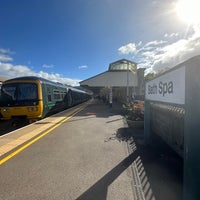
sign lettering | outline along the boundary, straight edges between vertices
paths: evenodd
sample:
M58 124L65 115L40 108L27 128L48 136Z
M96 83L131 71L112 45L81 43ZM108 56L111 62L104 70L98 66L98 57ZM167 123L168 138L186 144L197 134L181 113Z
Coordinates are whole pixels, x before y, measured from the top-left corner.
M146 83L146 91L145 96L146 100L150 100L157 101L173 103L180 104L184 104L185 102L185 67L182 67L175 70L165 74L153 80Z

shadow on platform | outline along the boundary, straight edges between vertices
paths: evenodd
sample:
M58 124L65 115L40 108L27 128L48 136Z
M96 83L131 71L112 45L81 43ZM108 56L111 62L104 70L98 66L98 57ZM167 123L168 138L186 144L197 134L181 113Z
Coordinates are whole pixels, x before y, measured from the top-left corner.
M107 192L109 185L111 185L113 181L129 167L134 161L137 157L138 156L137 152L134 152L131 154L123 160L116 166L110 171L106 174L86 191L80 196L76 199L79 200L106 200L107 198Z
M126 125L125 127L117 130L117 132L103 142L108 142L112 140L117 140L121 143L123 141L127 143L130 153L130 155L121 162L98 181L79 197L78 196L77 200L87 200L91 199L100 200L106 200L108 186L125 170L130 166L132 167L133 177L138 176L140 180L132 180L138 183L133 188L133 192L136 199L155 200L169 200L181 200L183 197L183 193L182 189L183 183L183 163L181 159L165 144L161 144L159 149L158 146L144 146L144 136L143 129L131 128ZM79 116L87 116L103 118L108 118L114 115L121 115L120 117L114 120L107 121L106 123L111 123L119 120L123 120L122 111L121 113L120 107L115 106L111 108L107 105L100 101L94 100L85 110L77 114ZM138 190L139 186L143 194L143 198L137 198Z

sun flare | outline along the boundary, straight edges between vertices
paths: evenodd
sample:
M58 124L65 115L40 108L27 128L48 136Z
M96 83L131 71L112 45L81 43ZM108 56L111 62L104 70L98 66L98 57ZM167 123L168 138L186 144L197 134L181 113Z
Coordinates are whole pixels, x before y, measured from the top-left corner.
M182 20L189 24L200 24L200 0L179 0L176 6L176 10L177 14L180 18Z

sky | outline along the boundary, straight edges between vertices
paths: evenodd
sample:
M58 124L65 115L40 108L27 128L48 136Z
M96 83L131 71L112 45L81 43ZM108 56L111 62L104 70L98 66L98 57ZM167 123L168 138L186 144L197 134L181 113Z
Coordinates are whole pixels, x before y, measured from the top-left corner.
M76 86L81 81L108 70L109 64L121 59L127 59L137 63L138 68L145 68L145 74L153 72L156 73L172 67L196 55L199 55L200 49L200 17L194 9L200 6L197 0L107 0L0 0L0 76L5 76L11 78L21 76L37 76L64 83ZM188 11L187 1L194 6ZM197 20L188 15L189 12L196 15ZM180 3L183 2L182 8Z

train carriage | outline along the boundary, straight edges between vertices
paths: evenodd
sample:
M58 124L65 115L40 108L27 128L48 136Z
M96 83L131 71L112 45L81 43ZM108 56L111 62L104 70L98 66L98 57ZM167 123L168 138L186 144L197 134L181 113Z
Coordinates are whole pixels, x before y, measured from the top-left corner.
M30 77L22 77L11 79L6 81L2 84L0 100L0 105L1 119L6 120L17 118L24 118L29 120L30 122L38 120L57 112L58 112L72 106L85 101L89 99L90 95L84 91L68 86L64 85L60 83L56 83L42 78L32 76Z

